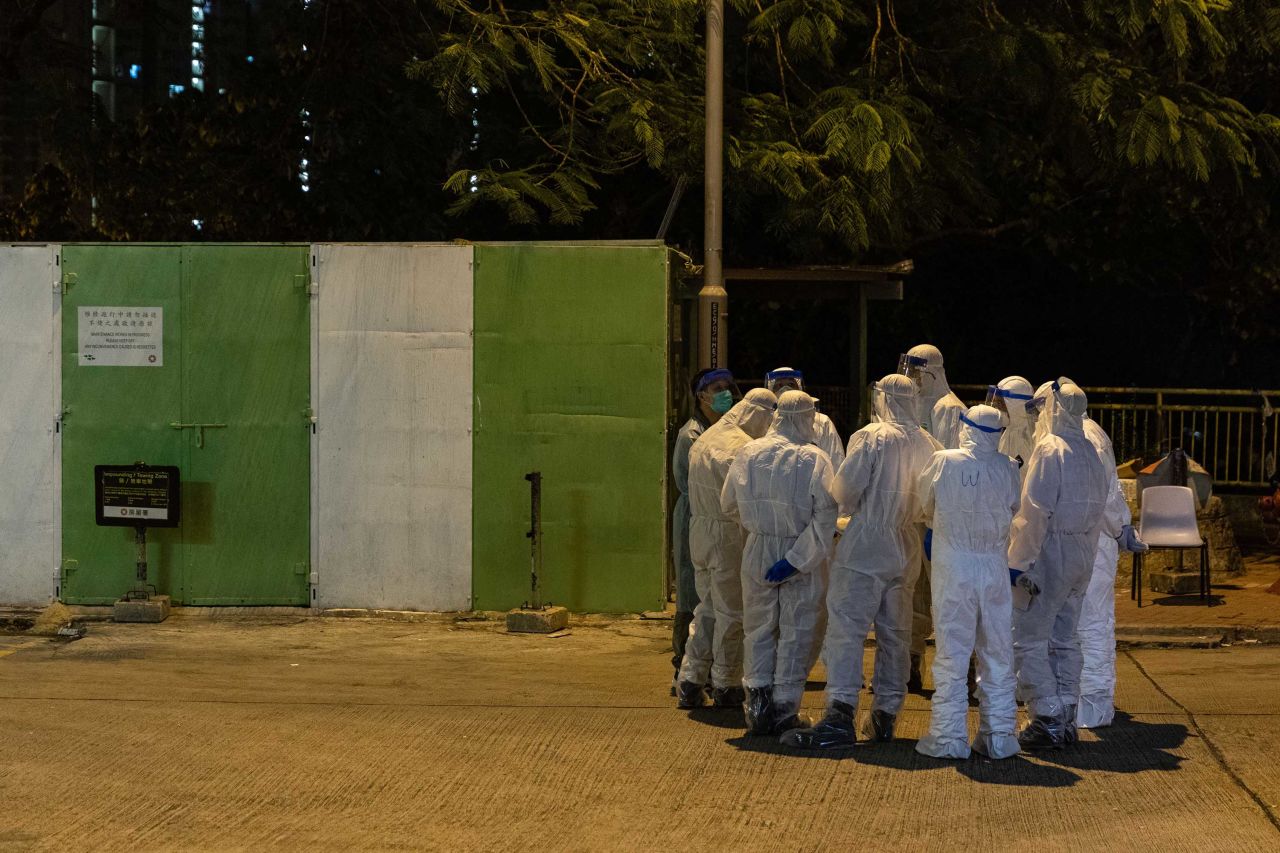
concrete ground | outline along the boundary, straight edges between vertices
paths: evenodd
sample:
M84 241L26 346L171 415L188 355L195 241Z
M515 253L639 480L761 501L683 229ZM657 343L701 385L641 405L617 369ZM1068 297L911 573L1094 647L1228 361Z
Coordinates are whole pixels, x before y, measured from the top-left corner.
M309 617L305 612L252 619L175 616L161 625L94 624L78 642L0 636L0 850L57 849L674 849L1079 849L1276 851L1280 841L1280 647L1129 651L1120 653L1119 721L1065 752L1003 761L942 762L913 752L929 718L927 701L911 696L896 741L820 756L788 754L770 740L743 738L740 712L677 712L669 695L669 622L636 620L577 622L562 636L507 635L494 622L401 622ZM805 701L815 711L822 701L816 688Z
M1246 573L1233 577L1213 577L1208 605L1196 595L1169 595L1145 590L1141 609L1131 598L1131 560L1126 556L1121 559L1116 592L1116 621L1132 633L1184 632L1193 627L1212 632L1221 631L1239 637L1252 637L1264 642L1280 642L1280 554L1272 552L1254 552L1245 555Z

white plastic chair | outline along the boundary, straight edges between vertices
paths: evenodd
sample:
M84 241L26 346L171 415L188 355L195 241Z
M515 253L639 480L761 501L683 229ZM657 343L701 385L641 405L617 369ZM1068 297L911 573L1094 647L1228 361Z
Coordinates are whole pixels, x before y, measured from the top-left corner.
M1210 571L1207 542L1201 537L1198 527L1195 492L1188 486L1149 486L1141 492L1141 516L1139 536L1152 550L1200 550L1200 575L1199 596L1207 601L1210 591ZM1133 558L1133 570L1131 598L1136 598L1138 607L1142 606L1142 574L1143 554L1134 553Z

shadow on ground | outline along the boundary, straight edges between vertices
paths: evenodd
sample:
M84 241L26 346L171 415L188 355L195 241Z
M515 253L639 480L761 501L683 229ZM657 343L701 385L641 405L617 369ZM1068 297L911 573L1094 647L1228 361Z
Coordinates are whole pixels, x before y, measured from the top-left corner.
M727 739L725 743L742 751L774 755L787 755L803 760L849 760L868 765L906 771L926 771L950 768L974 782L999 785L1056 788L1073 786L1084 777L1075 771L1106 771L1117 773L1165 772L1179 769L1183 759L1172 752L1184 743L1188 733L1185 725L1173 723L1142 723L1123 712L1117 712L1113 726L1094 731L1097 739L1082 741L1066 749L1025 754L1002 760L992 760L974 753L968 760L957 761L931 758L915 751L916 740L897 739L890 743L859 742L856 746L828 751L802 751L782 746L777 736L757 737L744 735Z

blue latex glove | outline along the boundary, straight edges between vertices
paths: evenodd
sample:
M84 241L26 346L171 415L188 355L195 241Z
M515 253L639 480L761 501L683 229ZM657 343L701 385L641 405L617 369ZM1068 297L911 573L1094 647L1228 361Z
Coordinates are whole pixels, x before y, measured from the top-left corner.
M1040 591L1038 587L1024 571L1011 568L1009 568L1011 586L1021 586L1031 597L1037 595Z
M932 540L933 532L931 528L926 528L923 541L923 548L926 559L931 561Z
M776 563L766 572L765 579L771 583L780 583L784 581L797 573L798 569L791 564L784 558Z
M1139 537L1135 528L1131 525L1124 525L1118 539L1118 543L1121 550L1133 553L1144 553L1150 549Z

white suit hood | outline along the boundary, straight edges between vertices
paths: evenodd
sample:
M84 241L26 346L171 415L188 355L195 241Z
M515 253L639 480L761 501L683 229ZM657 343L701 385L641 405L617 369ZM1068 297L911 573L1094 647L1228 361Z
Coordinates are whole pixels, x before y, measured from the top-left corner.
M763 388L754 388L747 392L743 399L733 406L719 421L727 426L736 426L753 439L763 437L772 421L778 398L770 391Z
M883 378L875 387L874 398L874 406L877 417L882 422L895 424L906 429L918 429L920 421L916 413L917 393L914 383L907 377L900 374L893 374Z
M934 405L941 399L951 393L945 371L943 356L938 347L928 344L920 344L909 349L907 355L925 359L928 364L921 370L921 382L917 407L922 422L927 421L931 415Z
M959 447L972 453L979 458L999 452L999 444L1003 432L1002 417L999 411L992 407L984 405L977 405L968 409L961 423Z
M796 390L787 390L781 396L769 430L770 434L777 433L798 444L818 444L819 437L816 427L816 409L813 398L804 392Z

